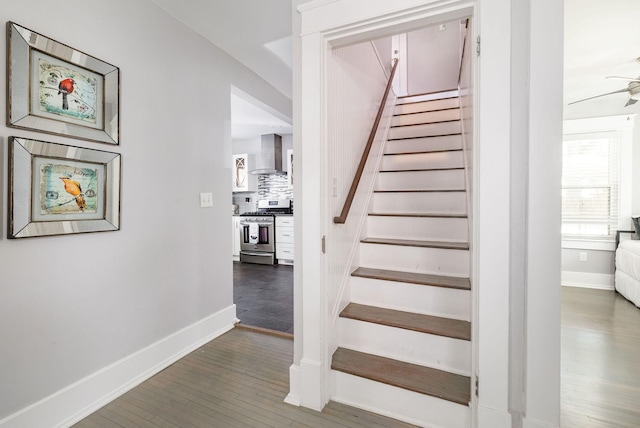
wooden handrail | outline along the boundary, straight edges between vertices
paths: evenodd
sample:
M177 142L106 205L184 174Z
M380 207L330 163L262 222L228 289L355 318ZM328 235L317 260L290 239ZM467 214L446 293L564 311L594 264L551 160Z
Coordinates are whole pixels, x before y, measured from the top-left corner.
M358 167L341 212L339 216L333 218L333 222L337 224L344 224L346 220L355 195L358 186L370 151L385 107L395 73L398 63L398 59L395 57L394 62L384 94L374 122L366 145L364 150Z

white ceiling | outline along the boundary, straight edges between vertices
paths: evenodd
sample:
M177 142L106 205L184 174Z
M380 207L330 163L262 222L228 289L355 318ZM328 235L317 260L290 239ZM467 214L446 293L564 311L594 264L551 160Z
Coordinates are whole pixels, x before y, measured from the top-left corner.
M631 77L640 76L640 64L635 61L640 55L640 0L565 0L565 35L564 112L565 118L594 117L640 112L640 103L624 108L629 96L625 93L611 95L568 106L569 102L626 88L627 82L604 78L613 75ZM150 0L224 50L290 98L292 93L291 47L291 0L191 0L187 1L165 0ZM233 104L232 121L241 124L248 133L252 120L255 126L251 132L271 133L273 126L282 126L281 119L248 105L242 100L236 100ZM232 138L246 138L246 133L241 136L237 133Z
M292 0L150 0L155 4L209 40L250 69L288 97L292 97L291 43L292 27Z
M623 107L629 98L627 93L615 94L568 106L570 102L626 88L628 83L620 80L605 79L609 76L624 76L634 78L640 76L640 64L635 61L640 55L640 0L565 0L565 21L564 88L565 118L596 117L640 112L640 102L632 106Z
M216 45L240 62L289 98L292 98L292 20L291 16L292 8L291 0L150 0L155 4ZM292 134L291 123L277 117L247 97L241 97L232 94L231 101L232 139L237 140L251 139L261 135L273 133Z
M232 91L231 98L231 135L233 140L244 140L253 139L262 135L276 133L280 135L292 134L292 126L290 122L284 120L269 112L269 108L261 104L256 100L249 97L244 94L237 94Z

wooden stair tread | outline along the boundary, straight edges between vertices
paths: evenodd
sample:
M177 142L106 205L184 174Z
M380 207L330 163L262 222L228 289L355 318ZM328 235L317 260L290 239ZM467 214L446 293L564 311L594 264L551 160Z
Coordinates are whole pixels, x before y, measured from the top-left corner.
M373 193L420 193L418 192L427 193L435 193L439 192L443 193L462 192L466 192L466 189L396 189L392 190L374 190Z
M406 113L401 113L393 114L393 117L397 117L414 115L426 113L438 112L450 110L458 110L461 108L459 107L449 107L445 108L441 108L439 109L419 111ZM396 107L401 106L420 103L421 102L415 102L413 103L397 104ZM435 100L431 100L429 101L420 101L423 103L427 103L433 101L437 101ZM427 123L431 123L429 122L424 122Z
M464 150L462 149L438 149L436 150L429 150L411 151L401 152L389 153L385 153L382 155L387 156L410 155L423 154L443 153L448 152L461 152ZM394 141L398 141L400 140L396 140Z
M432 135L427 135L411 137L395 138L388 138L387 141L394 141L409 140L421 138L426 138L443 137L457 135L461 135L461 132L455 132L451 133Z
M466 278L427 274L380 269L359 267L350 275L365 278L409 283L421 285L425 285L456 289L467 290L471 290L470 280Z
M468 405L470 400L470 378L440 370L408 363L342 348L338 348L333 355L332 362L332 369L419 393L428 395L463 405Z
M428 138L448 137L453 136L462 136L462 132L453 132L451 133L435 135L430 135L411 137L393 138L387 140L389 141L413 140L421 138L423 139Z
M432 241L414 240L379 238L364 238L359 242L366 243L392 245L416 247L425 247L445 249L469 250L469 244L465 242L454 242Z
M402 95L397 97L398 101L406 99L419 97L424 96L432 95L443 92L450 92L457 91L457 88L453 88L445 91L429 92L416 94ZM425 102L434 101L445 100L453 98L458 98L458 95L452 95L450 96L446 96L434 98L429 100L424 100L397 104L395 105L413 104L411 103Z
M415 169L391 170L380 170L379 173L400 172L406 172L427 171L434 171L455 170L464 170L464 167L431 167L427 168Z
M376 212L367 214L370 216L379 216L402 217L426 217L447 218L465 218L469 217L465 214L436 213L374 213Z
M455 122L459 122L462 120L460 119L448 119L450 120L445 120L431 121L414 124L394 125L389 128L401 128L419 126L431 124L442 123Z
M471 331L470 322L459 320L390 309L353 303L349 303L340 314L340 317L378 324L393 327L424 333L468 341L470 340Z

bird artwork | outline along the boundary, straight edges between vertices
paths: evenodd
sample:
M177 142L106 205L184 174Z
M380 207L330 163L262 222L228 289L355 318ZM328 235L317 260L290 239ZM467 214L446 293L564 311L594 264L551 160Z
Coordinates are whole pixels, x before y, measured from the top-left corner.
M64 190L68 193L73 196L79 209L83 212L86 208L86 204L80 183L71 179L72 178L64 176L59 178L64 182Z
M61 81L58 86L58 95L62 94L62 110L69 110L67 95L73 93L74 89L74 84L76 83L73 78L68 78Z

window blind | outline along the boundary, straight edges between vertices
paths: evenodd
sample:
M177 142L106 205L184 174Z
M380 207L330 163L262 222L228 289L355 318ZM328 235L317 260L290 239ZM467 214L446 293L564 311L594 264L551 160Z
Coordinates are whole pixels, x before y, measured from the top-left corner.
M620 148L619 139L611 137L587 138L583 136L578 139L566 139L563 143L562 202L562 235L581 237L598 238L614 237L618 222L618 207L620 156Z

